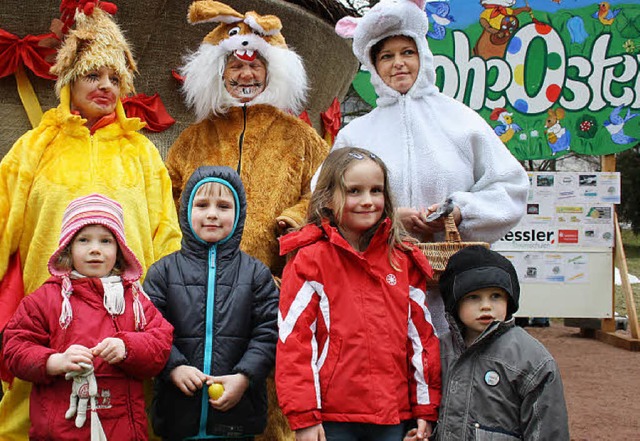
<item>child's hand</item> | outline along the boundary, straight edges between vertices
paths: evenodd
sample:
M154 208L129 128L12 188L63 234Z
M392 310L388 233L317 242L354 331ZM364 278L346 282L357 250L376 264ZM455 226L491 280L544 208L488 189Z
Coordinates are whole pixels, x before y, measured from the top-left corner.
M221 397L216 400L210 399L209 402L214 409L221 411L226 411L234 407L239 402L249 385L249 379L244 375L240 373L236 374L217 377L209 377L207 384L219 383L223 385L224 389L224 392Z
M298 430L295 431L296 441L326 441L325 433L322 424L317 425Z
M90 350L94 357L102 357L108 364L113 364L121 362L125 359L126 351L124 341L119 338L108 337Z
M89 349L81 345L72 345L63 353L52 354L47 360L46 365L46 373L53 376L63 374L69 372L78 372L84 370L80 363L85 363L88 365L92 365L94 357Z
M426 440L432 434L433 428L432 423L423 419L417 419L417 423L416 438L414 439L421 440Z
M418 430L419 429L415 428L407 432L403 439L403 441L417 441L417 434Z
M182 365L173 369L170 373L170 378L177 388L181 390L186 396L193 396L197 391L201 389L207 380L207 376L198 369L194 367L186 365Z
M443 214L447 213L450 209L453 216L455 224L459 225L462 219L460 208L456 205L451 204L446 207L441 207L442 204L434 204L425 211L420 211L420 223L432 233L440 231L444 231L445 227L444 223L445 215ZM439 211L440 216L435 220L429 220L428 217L432 215Z

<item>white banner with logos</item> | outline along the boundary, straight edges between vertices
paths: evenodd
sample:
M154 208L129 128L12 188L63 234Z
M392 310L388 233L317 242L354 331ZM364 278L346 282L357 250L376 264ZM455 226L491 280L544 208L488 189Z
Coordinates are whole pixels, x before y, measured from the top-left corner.
M612 286L613 282L614 205L620 202L620 173L546 172L529 172L530 186L526 214L518 225L491 247L512 261L518 273L523 292L519 316L578 317L611 317L613 312Z

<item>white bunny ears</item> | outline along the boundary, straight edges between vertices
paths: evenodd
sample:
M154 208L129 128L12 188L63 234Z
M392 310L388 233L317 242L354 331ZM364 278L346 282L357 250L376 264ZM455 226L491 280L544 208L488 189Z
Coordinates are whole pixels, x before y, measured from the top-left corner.
M380 13L380 9L386 9L393 10L393 4L415 4L421 11L424 10L425 5L429 0L392 0L388 1L382 0L361 18L348 16L344 17L337 22L335 28L337 34L344 38L353 38L355 34L355 31L360 21L361 21L370 14L376 14L375 10L378 10L378 14Z
M369 65L368 53L371 46L382 39L394 35L405 35L417 39L424 39L428 30L428 20L424 10L427 0L382 0L362 16L364 17L344 17L337 22L335 28L337 34L344 38L353 38L353 52L363 65Z

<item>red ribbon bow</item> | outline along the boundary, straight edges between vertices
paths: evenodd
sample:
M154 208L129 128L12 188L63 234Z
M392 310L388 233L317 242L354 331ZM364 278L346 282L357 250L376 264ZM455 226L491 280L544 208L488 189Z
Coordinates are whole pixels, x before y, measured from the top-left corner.
M298 116L302 121L306 122L309 126L312 126L312 124L310 120L310 118L307 111L305 110Z
M128 117L136 117L147 123L147 129L153 132L161 132L172 126L175 122L166 109L157 92L151 96L141 94L131 97L126 97L122 100L123 106Z
M325 134L331 135L332 142L340 129L341 125L341 118L342 120L341 112L340 103L337 98L335 98L329 108L325 112L321 113L321 118L323 123Z
M55 57L56 49L40 44L47 39L56 38L55 34L51 33L36 36L28 35L22 39L15 35L0 28L0 78L14 74L18 69L20 65L25 65L35 74L40 77L46 79L55 80L57 77L49 73L52 64L45 60L49 57Z

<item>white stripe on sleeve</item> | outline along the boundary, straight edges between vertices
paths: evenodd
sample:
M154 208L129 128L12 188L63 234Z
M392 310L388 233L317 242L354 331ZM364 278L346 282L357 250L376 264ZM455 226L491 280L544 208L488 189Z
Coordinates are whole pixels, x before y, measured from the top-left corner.
M409 310L408 335L412 344L413 354L411 358L411 363L415 370L414 377L417 384L417 400L418 404L430 404L429 389L425 379L425 367L422 362L422 358L423 346L417 329L411 317L411 313ZM409 290L410 298L422 308L426 321L431 325L431 317L425 303L425 293L421 290L410 286ZM409 307L411 310L412 304Z

